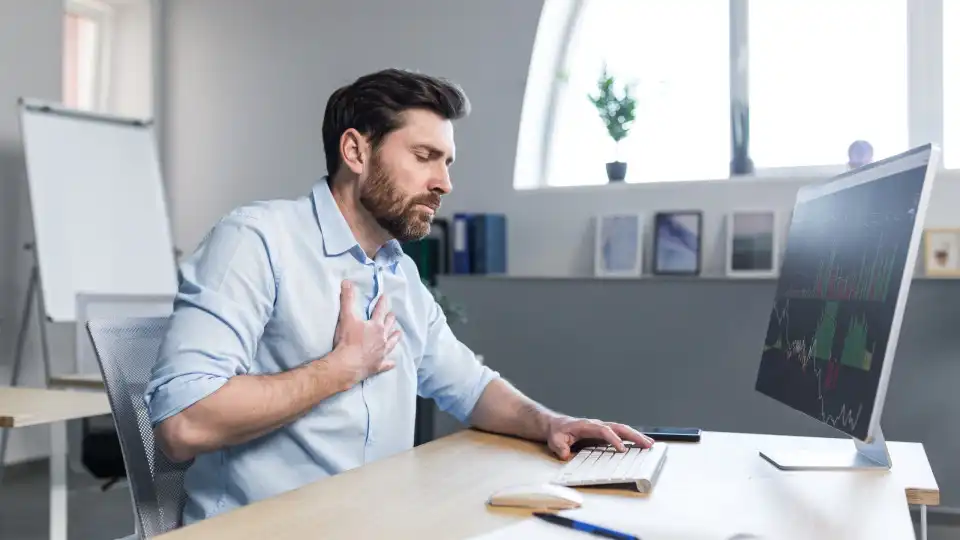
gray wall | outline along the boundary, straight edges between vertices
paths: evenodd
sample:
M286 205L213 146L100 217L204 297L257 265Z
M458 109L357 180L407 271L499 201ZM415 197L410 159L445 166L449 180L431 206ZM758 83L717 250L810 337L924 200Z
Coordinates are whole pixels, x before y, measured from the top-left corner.
M336 88L367 72L397 65L449 77L461 83L474 99L474 115L458 125L457 189L451 199L466 204L470 184L478 188L505 180L511 175L525 78L540 8L540 1L353 0L349 2L304 0L168 0L165 6L166 18L165 82L166 168L175 214L176 243L189 251L222 213L251 199L302 195L324 172L320 125L327 97Z
M107 0L114 3L115 37L112 48L112 58L109 96L107 108L109 112L119 115L146 118L153 116L153 73L151 20L152 8L149 0Z
M21 96L57 101L62 98L62 37L64 6L63 0L0 1L0 385L8 385L32 259L21 247L33 237L32 225L16 101ZM116 40L113 44L114 61L111 72L109 110L114 113L141 116L151 115L150 5L146 0L108 1L116 5ZM45 456L48 452L48 431L40 427L12 431L7 461L16 462ZM54 371L61 372L72 369L73 359L74 328L70 325L48 325ZM31 320L20 383L29 386L42 385L43 379L37 325Z
M440 288L467 311L468 323L454 328L458 336L491 366L533 398L561 412L634 424L698 426L708 430L822 436L841 434L753 390L776 285L776 280L681 279L657 278L634 280L529 279L441 276ZM960 399L955 388L960 376L960 333L956 331L960 315L960 280L917 279L912 284L882 423L887 439L923 442L942 491L942 505L960 507L960 432L955 421L960 415ZM462 427L450 417L440 414L436 433L440 436Z
M61 98L62 0L0 1L0 385L6 385L11 375L12 355L32 259L22 249L23 244L33 236L16 103L20 96L57 100ZM47 429L16 430L10 438L8 461L17 461L29 456L46 454ZM27 349L22 381L33 386L42 380L35 325ZM64 336L60 329L54 329L50 339L60 345L69 344L69 336Z

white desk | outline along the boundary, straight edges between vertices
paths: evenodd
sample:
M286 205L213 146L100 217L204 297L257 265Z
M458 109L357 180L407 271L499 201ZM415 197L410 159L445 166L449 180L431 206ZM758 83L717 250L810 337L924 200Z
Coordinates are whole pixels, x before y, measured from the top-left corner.
M585 495L585 506L568 514L595 518L650 540L661 538L724 538L724 531L748 528L777 539L903 539L915 537L907 503L939 505L939 490L921 444L889 442L894 470L878 472L849 472L783 473L758 456L759 448L771 445L789 447L852 444L850 440L820 439L706 432L699 444L671 443L666 463L654 492L648 496L614 489L580 489ZM530 518L527 510L487 508L485 501L491 493L510 484L548 481L564 463L554 458L544 445L470 430L457 433L392 457L163 535L162 540L215 540L329 538L456 539L492 532ZM707 528L712 534L697 536L695 531Z
M66 479L67 457L67 421L109 414L111 410L106 394L102 392L56 390L18 387L0 387L0 428L18 428L39 425L49 425L51 431L50 440L50 539L55 540L67 540L67 490Z

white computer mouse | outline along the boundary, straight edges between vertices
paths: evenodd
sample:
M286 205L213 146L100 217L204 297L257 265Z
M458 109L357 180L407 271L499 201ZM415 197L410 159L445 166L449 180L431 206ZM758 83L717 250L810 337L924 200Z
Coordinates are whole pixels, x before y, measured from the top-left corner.
M503 506L536 509L557 510L577 508L583 504L583 498L582 494L570 487L547 483L510 486L497 491L488 498L488 504L492 506Z

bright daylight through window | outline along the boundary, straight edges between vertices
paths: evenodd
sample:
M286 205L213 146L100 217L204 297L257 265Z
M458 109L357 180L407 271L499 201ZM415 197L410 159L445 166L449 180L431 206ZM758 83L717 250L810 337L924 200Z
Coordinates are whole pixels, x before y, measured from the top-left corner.
M944 113L943 117L944 127L944 162L946 167L953 168L960 168L960 0L946 0L943 4L943 63Z
M73 13L68 13L64 16L63 65L63 101L66 106L88 110L92 110L96 104L95 100L97 84L98 49L99 29L97 22L91 18Z
M875 161L932 141L942 144L944 166L960 169L960 0L580 0L557 27L554 48L559 56L533 72L554 74L549 92L542 86L528 86L545 105L529 108L541 116L539 137L529 136L518 187L599 185L618 180L634 183L730 178L732 169L759 177L820 177L840 172L848 166ZM610 76L605 90L600 81L605 72ZM746 131L739 128L740 118L746 119ZM734 144L743 135L746 146Z
M548 158L544 177L549 185L579 185L608 183L605 163L617 160L627 163L626 182L727 178L730 166L729 9L727 2L694 0L592 0L584 3L562 65L553 116L555 121L548 137ZM598 94L597 84L606 64L615 81L616 94L622 96L622 84L631 84L631 95L636 98L635 120L619 149L606 128L589 96Z
M749 55L750 151L756 169L841 164L846 162L848 146L857 139L864 139L873 146L876 160L908 149L907 102L907 0L805 0L801 2L755 1L749 3L748 27Z

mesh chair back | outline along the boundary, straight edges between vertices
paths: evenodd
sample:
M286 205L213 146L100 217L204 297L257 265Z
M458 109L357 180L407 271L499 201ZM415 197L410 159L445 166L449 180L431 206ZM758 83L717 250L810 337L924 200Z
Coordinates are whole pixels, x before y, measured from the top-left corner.
M168 325L169 317L150 317L113 320L91 320L86 324L102 373L117 429L141 538L150 538L179 527L184 500L183 477L191 462L172 463L156 445L146 405L143 396Z

